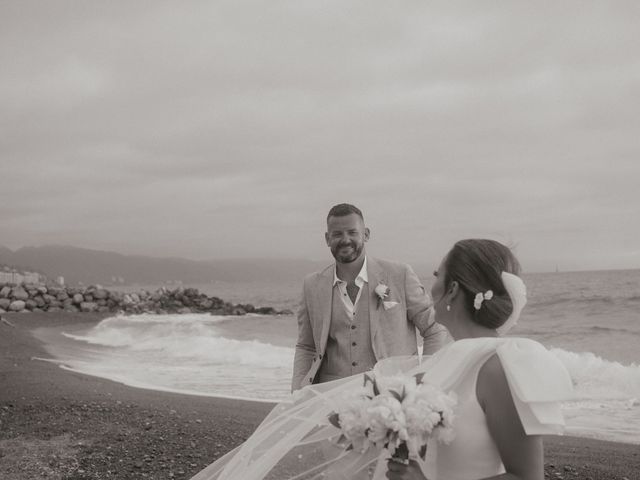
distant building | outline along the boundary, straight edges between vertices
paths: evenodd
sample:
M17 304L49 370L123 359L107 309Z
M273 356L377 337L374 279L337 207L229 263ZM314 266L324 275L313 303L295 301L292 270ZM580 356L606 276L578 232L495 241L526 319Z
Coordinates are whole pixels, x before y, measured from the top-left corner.
M22 283L31 284L36 284L41 283L41 277L42 276L37 273L33 272L24 272L23 277Z
M0 283L11 284L35 284L44 283L45 279L44 276L34 272L20 272L14 269L10 269L9 267L4 267L2 271L0 271Z
M0 283L13 283L13 272L1 271L0 274Z

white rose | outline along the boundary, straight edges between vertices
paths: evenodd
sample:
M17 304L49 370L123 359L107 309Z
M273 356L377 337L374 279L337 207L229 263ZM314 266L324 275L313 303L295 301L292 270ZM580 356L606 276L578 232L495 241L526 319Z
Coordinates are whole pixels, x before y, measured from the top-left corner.
M389 288L387 285L383 284L379 284L375 287L375 291L376 295L380 298L383 299L387 297L389 293Z

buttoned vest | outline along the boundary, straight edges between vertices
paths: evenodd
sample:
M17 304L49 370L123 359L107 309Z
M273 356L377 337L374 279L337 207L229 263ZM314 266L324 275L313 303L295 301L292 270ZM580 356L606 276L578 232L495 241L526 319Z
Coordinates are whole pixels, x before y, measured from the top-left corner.
M364 283L355 311L355 315L351 319L342 301L338 288L334 286L332 296L332 307L329 333L324 357L316 379L316 383L321 383L349 376L370 370L377 362L372 348L369 313L369 290L368 283Z

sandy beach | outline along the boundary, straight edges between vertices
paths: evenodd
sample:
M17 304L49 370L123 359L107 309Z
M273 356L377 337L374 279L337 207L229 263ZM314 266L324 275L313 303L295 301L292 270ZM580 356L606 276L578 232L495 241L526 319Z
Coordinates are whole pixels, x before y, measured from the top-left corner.
M187 479L247 438L273 406L272 404L175 394L128 387L118 383L65 370L52 363L36 359L49 357L41 344L29 333L34 329L45 326L59 326L98 321L102 317L91 314L31 314L2 314L9 323L0 322L0 477L4 480L69 479ZM545 470L548 478L583 479L640 479L640 446L571 437L550 437L545 440Z

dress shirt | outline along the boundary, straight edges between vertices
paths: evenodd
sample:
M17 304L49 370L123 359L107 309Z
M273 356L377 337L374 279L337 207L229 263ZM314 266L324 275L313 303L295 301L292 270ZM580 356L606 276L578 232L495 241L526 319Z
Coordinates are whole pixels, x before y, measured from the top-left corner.
M367 266L367 260L365 255L365 257L362 268L355 280L355 284L358 288L358 293L355 302L352 301L347 292L347 282L338 278L336 266L334 264L334 279L333 286L338 286L341 299L346 309L349 314L349 318L353 318L356 310L356 306L361 295L363 284L368 283Z

